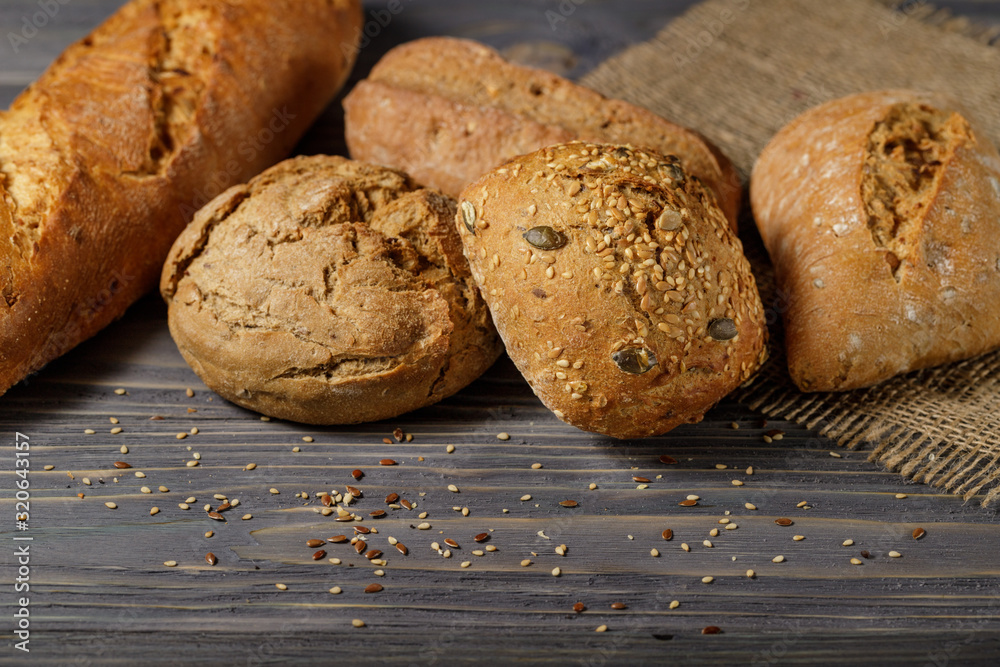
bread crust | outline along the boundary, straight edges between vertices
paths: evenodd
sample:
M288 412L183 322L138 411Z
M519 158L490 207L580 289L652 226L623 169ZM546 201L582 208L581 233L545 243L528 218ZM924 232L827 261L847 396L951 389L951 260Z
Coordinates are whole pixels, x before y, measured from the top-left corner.
M1000 210L1000 155L953 100L935 94L898 90L869 92L835 100L806 112L780 131L762 152L752 174L751 199L756 222L772 259L785 308L783 315L789 372L802 391L842 391L876 384L897 374L971 357L1000 346L1000 234L996 233ZM872 153L873 142L887 142L903 170L913 172L911 185L895 183L901 178ZM927 119L935 115L941 120L935 136ZM918 142L906 138L912 133L925 137ZM917 154L930 151L927 165Z
M412 41L390 51L344 100L347 142L353 158L401 168L419 181L456 197L472 181L504 161L549 145L574 140L635 145L680 157L688 171L699 177L711 188L735 230L742 190L739 175L720 150L695 131L676 125L647 110L619 100L610 99L549 72L511 64L489 47L469 40L437 37Z
M561 419L582 429L625 439L660 434L680 424L700 421L708 409L754 373L766 357L766 330L760 298L741 245L710 192L696 179L686 174L677 160L622 146L570 142L518 157L485 175L463 191L457 221L470 265L510 356L542 402Z
M234 403L271 416L314 424L345 424L389 418L437 402L472 382L496 360L502 348L461 252L461 243L454 227L455 201L443 194L416 186L406 174L337 157L315 156L286 160L243 185L232 188L202 209L176 241L163 268L161 291L169 306L168 325L182 355L210 388Z
M132 0L82 41L71 46L0 117L0 320L0 393L118 318L134 300L154 286L171 243L198 208L229 185L243 181L286 155L344 82L352 66L361 16L359 0L244 0L240 3L187 0Z

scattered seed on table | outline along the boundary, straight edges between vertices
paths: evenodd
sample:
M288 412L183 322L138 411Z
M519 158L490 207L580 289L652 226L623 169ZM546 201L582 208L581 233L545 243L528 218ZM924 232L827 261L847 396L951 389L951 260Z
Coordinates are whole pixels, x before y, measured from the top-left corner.
M387 458L385 459L380 460L379 464L382 466L393 466L398 465L396 461L392 459Z
M150 510L150 515L156 515L161 510L157 507L152 507Z
M686 552L690 552L690 548L688 544L686 543L682 543L680 546L682 547L680 548Z
M862 557L866 559L870 558L870 553L866 550L862 550L860 553Z
M746 474L749 475L753 475L754 473L754 468L751 466L749 466L746 470Z
M191 460L186 462L186 466L189 467L196 467L200 464L198 460Z
M597 632L602 633L607 631L608 630L608 626L604 624L603 624L595 628L595 632Z
M847 547L852 546L854 545L854 541L852 539L848 539L842 542L842 546Z
M342 589L338 586L335 586L329 589L329 593L336 595L342 593Z
M596 483L590 483L588 487L590 491L591 490L595 490L598 488Z
M708 635L719 634L722 632L721 629L716 626L707 626L702 629L702 634Z
M902 556L903 555L899 552L894 550L888 553L889 558L898 558Z
M328 561L329 562L334 565L340 565L341 563L341 559L337 558L329 558Z
M801 535L796 535L792 537L793 541L801 541L805 539L805 536Z
M540 463L534 463L530 465L531 469L540 469L544 466Z
M383 438L382 441L385 444L392 444L392 440L388 438Z
M325 550L320 549L312 554L312 559L317 561L322 559L326 557L327 553Z
M838 458L842 458L841 454L834 452L831 451L830 454L831 457Z
M355 498L362 498L363 496L362 491L352 486L347 486L345 487L349 494Z
M443 540L445 544L453 548L460 548L458 543L454 540L450 538L446 538Z
M376 583L372 583L367 586L364 590L365 593L375 593L380 592L385 588L380 584Z
M205 557L206 562L210 565L213 566L217 564L218 560L214 553L208 552Z
M674 600L670 602L669 607L671 609L675 609L679 607L680 605L679 601L675 600Z
M745 504L745 508L748 510L755 510L758 508L753 504L748 502L746 503Z
M560 567L555 567L551 572L552 576L556 577L560 576L562 572Z
M105 506L110 509L117 509L117 504L113 502L109 501L110 502L105 502Z
M702 545L708 548L713 548L713 546L714 546L712 542L708 540L704 540Z
M148 494L152 494L152 490L148 487L144 486L140 488L141 493Z
M672 529L667 528L663 531L661 535L662 539L668 541L672 539L673 538L673 534Z
M451 444L450 444L446 446L446 453L450 454L455 452L455 446Z
M626 604L622 602L615 602L610 605L611 609L618 610L623 610L627 608Z
M178 561L171 560L167 560L169 561L164 561L164 566L169 567L176 567L178 563L176 562Z
M532 500L532 496L527 494L525 495L524 495L519 499L523 502Z
M364 535L370 534L371 531L372 530L365 526L355 526L354 529L355 534L359 534Z
M321 546L325 543L324 540L318 539L309 539L306 543L307 547L311 548L315 548Z
M895 494L895 499L904 499L908 498L908 495L904 493L899 493Z
M650 555L653 557L660 557L660 552L656 549L654 548L650 550Z
M497 551L497 547L494 545L490 544L485 547L485 551L489 552L493 552Z
M531 565L532 561L529 559L525 559L521 561L520 565L523 567L527 567Z
M141 479L147 477L144 473L140 471L136 471L134 474L136 478L140 478Z
M49 471L54 470L55 466L53 465L45 465L43 468L44 470Z
M302 449L298 446L294 446L291 451L294 453L299 453L301 450Z
M489 540L490 536L489 534L484 532L485 533L480 533L474 536L474 542L480 543Z
M714 577L710 576L706 576L701 579L702 583L706 584L710 584L714 581Z
M245 521L250 520L253 518L253 515L248 513L242 516L241 519Z
M91 429L86 429L85 428L84 433L89 435L93 435L97 432L95 430Z
M716 537L720 534L717 528L713 528L709 533L711 537Z
M314 438L310 436L305 436L301 438L303 442L310 443L314 442Z
M785 557L783 555L779 555L772 558L772 562L775 563L781 563L785 561Z
M912 535L913 539L917 540L923 537L927 533L922 527L918 527L913 530Z
M361 628L365 627L365 623L363 620L357 619L353 619L352 622L352 626L356 628Z
M662 455L658 458L661 463L671 465L678 464L678 461L674 458L670 456L666 455Z
M793 521L791 519L782 517L775 520L775 524L786 527L793 525Z
M745 485L743 484L745 483L740 480L735 480L735 479L731 481L731 485L739 487Z
M394 545L398 551L404 556L408 554L408 550L406 546L403 544L399 542L398 542Z
M403 506L405 509L410 510L412 509L414 505L411 502L404 498L400 499L399 504Z
M581 602L577 602L572 606L573 611L577 613L581 613L586 610L586 609L585 605Z
M211 531L207 531L204 535L205 538L210 538L214 536L214 532L210 530Z
M288 589L287 585L282 583L276 583L275 585L278 590L284 591Z
M506 441L510 439L510 435L509 434L505 432L501 432L496 435L497 440Z
M851 564L856 565L862 565L862 561L859 559L855 558L851 558L850 560Z
M560 505L567 508L573 508L578 506L580 504L574 500L565 500L559 502L559 506Z
M463 561L460 565L460 567L465 568L467 568L471 566L471 561Z
M123 430L121 427L115 427L111 429L110 428L110 433L114 435L120 434Z
M179 432L175 435L176 439L181 440L186 439L189 435L185 432Z
M453 484L449 484L447 488L450 492L456 493L460 492L458 487L457 486Z
M746 572L746 576L751 579L756 577L756 572L752 569L748 569Z
M158 487L158 490L163 493L169 492L169 489L165 486L162 485Z
M223 515L217 512L213 511L207 512L207 516L212 519L218 521L226 521Z
M650 483L651 481L650 479L643 477L637 476L633 476L633 481L639 483Z
M427 512L421 512L418 516L419 519L423 519L427 518L428 514Z
M684 500L679 502L679 505L685 507L690 507L698 505L697 504L697 500L692 500L686 499Z
M431 525L426 522L422 522L424 523L420 523L417 527L418 530L427 530L431 528Z
M279 494L280 493L278 489L274 488L270 488L272 489L269 489L270 494L275 495Z

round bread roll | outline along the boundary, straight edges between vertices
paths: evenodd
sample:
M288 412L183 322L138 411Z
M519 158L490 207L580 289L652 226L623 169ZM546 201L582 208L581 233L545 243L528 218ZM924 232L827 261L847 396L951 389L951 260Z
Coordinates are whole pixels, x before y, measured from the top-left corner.
M420 188L404 173L333 156L299 157L277 165L245 184L231 188L204 207L174 244L161 276L161 293L169 305L169 327L181 353L206 384L229 401L270 416L313 424L344 424L384 419L440 401L465 386L495 362L502 348L461 252L461 242L454 228L455 200L434 191Z
M660 434L680 424L698 422L709 408L754 373L766 357L766 328L762 305L739 239L732 232L712 193L696 178L684 172L677 159L630 147L576 142L549 147L515 159L485 175L462 192L457 222L471 267L509 354L541 400L561 419L581 429L625 439Z

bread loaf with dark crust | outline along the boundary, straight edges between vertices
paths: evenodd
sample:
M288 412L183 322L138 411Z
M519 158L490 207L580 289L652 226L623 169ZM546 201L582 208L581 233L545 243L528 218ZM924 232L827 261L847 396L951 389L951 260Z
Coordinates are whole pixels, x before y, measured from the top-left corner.
M169 306L169 328L183 356L209 387L232 402L274 417L319 424L346 424L388 418L437 402L469 384L493 363L503 349L468 268L454 223L455 203L451 197L418 186L404 173L335 157L317 156L290 159L231 189L202 209L176 242L163 269L160 289Z
M678 425L700 421L707 410L754 373L765 358L767 333L760 298L741 244L708 189L683 169L676 159L629 147L577 142L549 147L517 158L483 176L462 193L457 222L471 267L509 354L540 399L561 419L582 429L625 439L663 433Z
M738 173L722 152L696 132L670 122L645 109L604 96L551 73L512 64L491 49L473 41L443 37L421 39L401 45L384 56L366 79L358 84L344 100L347 142L353 158L403 169L419 181L457 197L466 185L507 159L553 144L579 140L648 147L663 154L679 156L688 172L701 178L714 192L725 215L735 227L742 191Z
M876 91L838 99L807 111L779 132L760 155L752 175L751 198L756 221L773 262L783 300L786 349L791 377L802 391L840 391L868 386L905 372L967 358L1000 347L1000 158L995 148L953 100L935 94L906 91Z
M87 37L68 48L41 77L0 114L0 393L118 318L133 301L154 286L170 245L197 209L228 186L243 181L286 156L344 82L352 66L361 13L359 0L243 0L239 2L206 2L199 0L132 0Z

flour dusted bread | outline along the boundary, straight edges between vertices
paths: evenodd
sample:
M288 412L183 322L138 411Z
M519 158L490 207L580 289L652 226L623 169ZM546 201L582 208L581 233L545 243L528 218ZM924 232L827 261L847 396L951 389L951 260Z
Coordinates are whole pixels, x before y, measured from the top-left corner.
M469 271L454 224L455 201L438 192L418 187L406 174L337 157L318 156L290 159L218 197L199 212L174 245L162 272L161 291L169 306L169 328L183 356L208 386L230 401L271 416L316 424L344 424L387 418L437 402L469 384L495 361L502 348Z
M756 371L766 355L766 330L760 298L741 245L711 193L675 159L630 147L575 142L546 148L515 159L481 177L461 194L457 224L475 277L510 356L538 396L561 419L579 428L622 438L660 434L680 424L700 421L707 410Z
M1000 157L989 140L950 99L934 94L899 90L864 93L832 101L808 111L779 132L762 152L752 175L751 198L757 224L775 266L780 291L788 306L783 318L790 376L803 391L838 391L868 386L904 372L967 358L1000 347L1000 167Z
M507 159L536 150L544 146L577 139L648 147L661 153L679 156L687 171L697 176L715 192L722 210L735 227L741 195L740 178L729 161L714 145L693 131L670 122L642 108L604 96L545 71L515 65L503 59L496 51L473 41L442 37L415 40L391 50L344 100L347 143L354 158L402 169L421 182L455 196L469 183Z
M87 37L68 48L41 77L0 114L0 393L118 318L133 301L154 286L169 247L196 209L233 183L241 182L286 156L343 83L353 63L352 47L362 20L359 0L242 0L238 2L206 2L199 0L132 0Z

